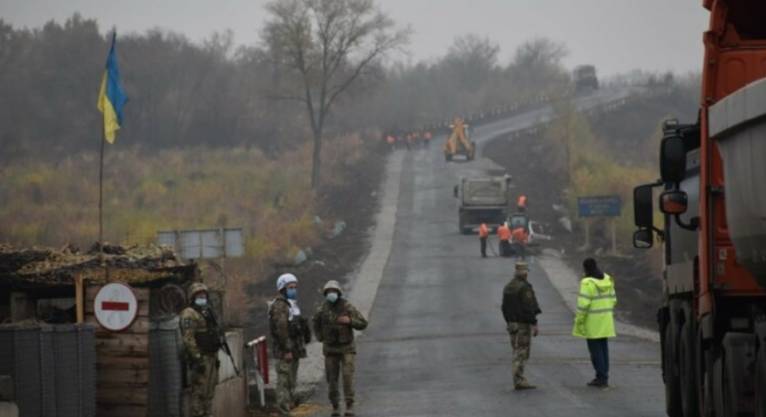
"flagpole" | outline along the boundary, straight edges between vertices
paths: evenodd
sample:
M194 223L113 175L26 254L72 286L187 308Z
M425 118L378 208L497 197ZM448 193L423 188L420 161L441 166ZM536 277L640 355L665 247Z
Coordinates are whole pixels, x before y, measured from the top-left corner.
M100 161L99 172L99 200L98 205L99 227L99 234L98 241L100 246L103 246L103 179L104 163L105 143L106 141L104 137L101 140L99 163Z

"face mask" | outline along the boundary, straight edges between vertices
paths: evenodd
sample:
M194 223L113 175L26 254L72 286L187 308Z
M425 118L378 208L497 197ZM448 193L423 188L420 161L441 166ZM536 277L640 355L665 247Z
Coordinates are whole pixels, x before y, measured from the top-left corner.
M196 303L194 304L200 307L205 307L207 304L207 298L198 297L200 298L195 298L194 302Z
M286 298L293 300L296 299L297 295L297 289L295 288L288 288L286 291Z
M334 292L330 292L326 294L326 300L331 303L335 303L338 299L338 293Z

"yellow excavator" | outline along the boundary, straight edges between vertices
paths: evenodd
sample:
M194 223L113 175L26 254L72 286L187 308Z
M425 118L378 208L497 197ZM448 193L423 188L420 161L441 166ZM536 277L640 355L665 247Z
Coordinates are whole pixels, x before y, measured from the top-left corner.
M470 141L469 131L468 129L469 125L465 124L462 118L456 117L450 127L452 131L444 146L445 161L452 161L455 155L464 155L467 160L473 160L475 156L475 151L476 147L474 142Z

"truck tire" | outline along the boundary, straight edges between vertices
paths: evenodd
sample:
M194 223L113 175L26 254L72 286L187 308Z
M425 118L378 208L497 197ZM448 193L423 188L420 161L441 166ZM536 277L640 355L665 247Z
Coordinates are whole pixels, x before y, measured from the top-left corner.
M449 162L452 161L452 155L447 153L445 153L445 161Z
M470 233L470 228L467 227L463 224L465 224L464 220L464 216L461 212L459 215L459 230L461 234L466 235Z
M678 358L674 351L674 347L679 342L675 331L672 330L675 328L675 323L671 320L666 327L665 332L662 349L665 381L666 412L668 417L683 417L683 413L679 373L677 368Z
M696 330L691 321L686 321L681 330L679 344L679 376L681 391L681 403L684 417L699 417L698 386L699 381L697 377L696 342Z
M757 356L756 363L755 399L755 417L766 417L766 344L762 343L760 344Z

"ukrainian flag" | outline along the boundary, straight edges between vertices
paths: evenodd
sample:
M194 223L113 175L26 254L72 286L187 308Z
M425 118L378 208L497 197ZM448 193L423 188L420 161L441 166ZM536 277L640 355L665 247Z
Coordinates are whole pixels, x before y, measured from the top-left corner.
M115 51L116 35L116 31L113 35L110 51L107 58L105 71L101 83L97 106L98 109L103 115L104 139L112 145L116 138L116 134L122 125L123 119L123 108L128 99L120 84L120 78Z

